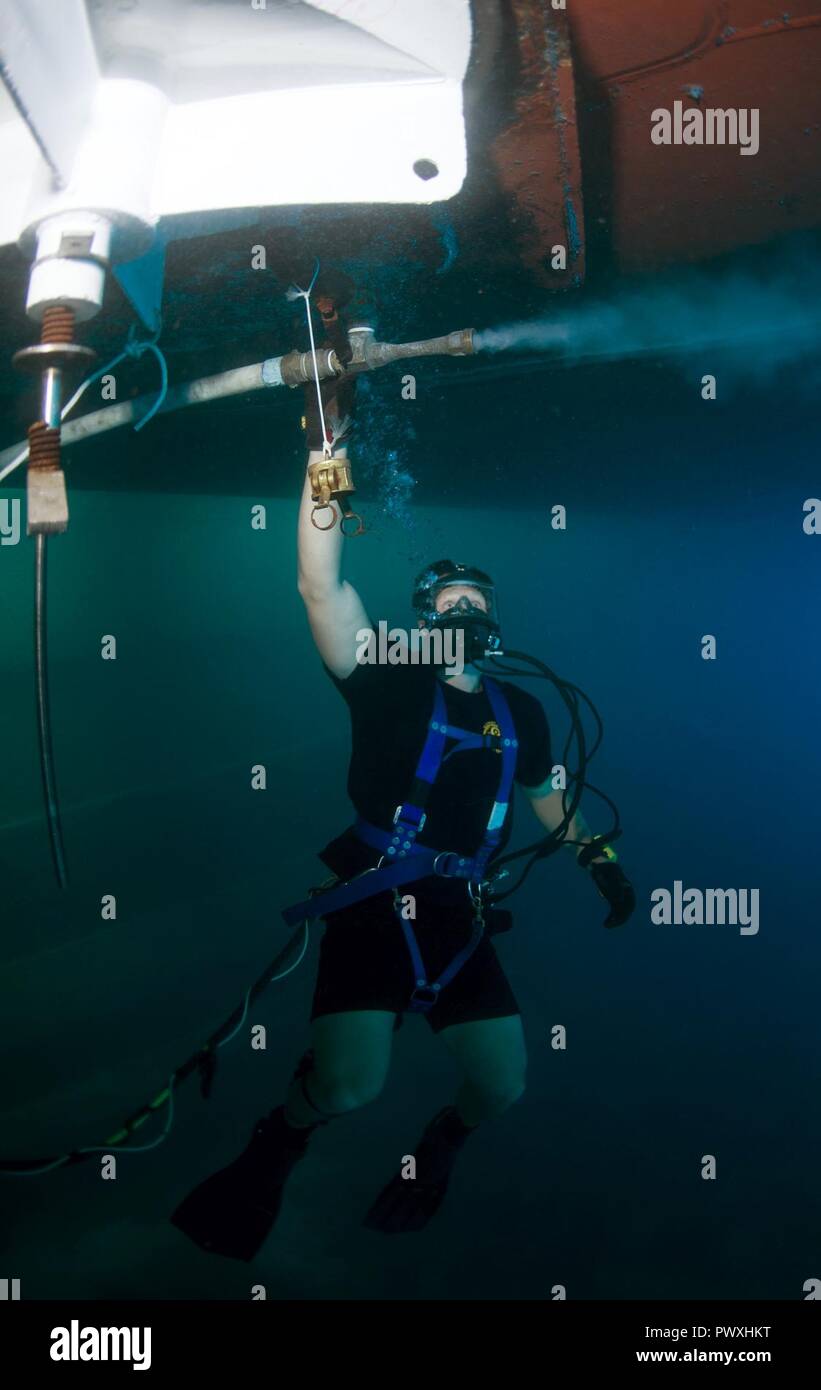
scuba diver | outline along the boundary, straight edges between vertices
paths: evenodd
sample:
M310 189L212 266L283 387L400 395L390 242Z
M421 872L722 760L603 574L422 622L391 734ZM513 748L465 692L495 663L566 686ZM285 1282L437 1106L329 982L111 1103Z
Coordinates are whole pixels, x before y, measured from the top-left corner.
M412 1151L415 1164L392 1177L364 1217L365 1226L387 1234L420 1231L441 1207L459 1151L474 1134L516 1102L524 1092L526 1055L520 1009L490 938L512 925L510 915L490 902L495 863L511 832L513 786L517 784L541 826L567 844L611 908L605 926L622 925L635 908L635 893L603 836L594 837L577 808L569 818L561 789L557 791L549 725L540 701L517 686L490 677L477 663L501 647L496 590L486 572L448 560L436 561L418 576L411 601L421 635L455 638L462 660L413 663L410 640L405 659L387 663L362 659L374 627L356 590L341 576L344 526L318 529L316 472L332 457L344 466L352 423L355 379L341 378L321 385L322 410L306 389L308 468L298 522L298 587L324 671L349 708L352 745L347 788L357 819L319 854L335 878L306 901L283 914L288 922L322 918L325 924L311 1015L311 1048L299 1063L284 1103L258 1122L247 1147L235 1161L196 1187L171 1216L173 1223L206 1251L251 1260L275 1224L288 1176L306 1153L313 1133L378 1098L388 1074L394 1033L407 1013L420 1013L459 1064L463 1078L456 1097L433 1116ZM334 297L317 297L329 341L344 363L351 358ZM346 498L325 502L334 521L346 515Z

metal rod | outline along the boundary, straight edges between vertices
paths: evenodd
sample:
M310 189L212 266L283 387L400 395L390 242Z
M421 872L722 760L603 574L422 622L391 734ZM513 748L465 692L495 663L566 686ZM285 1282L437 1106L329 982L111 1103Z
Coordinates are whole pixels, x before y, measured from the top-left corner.
M51 367L43 372L41 389L42 403L42 419L50 428L59 429L60 425L61 405L61 373L58 368Z
M54 770L48 691L47 642L47 608L46 601L47 567L46 535L38 532L35 536L35 561L34 628L36 701L42 783L51 849L56 878L61 889L67 887L67 877Z

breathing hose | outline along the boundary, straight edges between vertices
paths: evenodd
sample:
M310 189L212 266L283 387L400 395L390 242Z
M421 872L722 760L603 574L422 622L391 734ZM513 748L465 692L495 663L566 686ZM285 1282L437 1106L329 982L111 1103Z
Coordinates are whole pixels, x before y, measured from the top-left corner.
M563 749L563 765L567 767L574 737L577 745L578 768L567 775L573 790L568 804L568 787L564 788L562 796L563 818L559 825L547 836L521 849L505 855L493 861L491 868L497 875L508 864L529 856L529 860L514 885L501 894L490 891L489 900L494 906L503 901L520 888L536 863L552 855L565 843L568 829L575 815L584 789L601 798L612 811L614 818L611 831L593 838L595 843L608 844L622 835L618 809L606 794L586 781L587 766L603 741L603 725L600 715L588 696L575 685L562 679L539 659L518 651L506 651L503 655L511 660L525 663L537 669L527 670L503 664L499 658L491 656L493 671L515 676L544 678L551 682L568 710L572 725ZM589 708L596 723L596 735L592 746L588 751L585 733L579 710L580 697Z

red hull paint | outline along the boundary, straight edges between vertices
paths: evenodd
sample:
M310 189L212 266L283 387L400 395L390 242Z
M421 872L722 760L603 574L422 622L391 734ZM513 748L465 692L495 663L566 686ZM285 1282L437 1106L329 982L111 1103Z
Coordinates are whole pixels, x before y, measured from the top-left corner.
M821 13L808 0L791 6L788 19L767 0L582 0L571 0L566 12L552 10L547 0L508 0L516 31L521 78L515 118L494 140L489 151L498 182L509 199L517 254L543 284L566 288L584 277L585 248L591 244L626 272L703 259L787 232L821 225ZM675 101L701 109L758 109L761 145L756 155L743 156L737 145L655 145L650 137L654 109L672 109ZM564 275L549 269L550 247L576 236L579 243Z

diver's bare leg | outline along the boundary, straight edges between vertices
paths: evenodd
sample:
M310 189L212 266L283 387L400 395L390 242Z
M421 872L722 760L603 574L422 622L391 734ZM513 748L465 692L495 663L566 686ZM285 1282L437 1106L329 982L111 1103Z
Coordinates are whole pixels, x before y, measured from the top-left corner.
M257 1254L278 1218L286 1184L294 1167L307 1152L312 1129L335 1116L350 1112L376 1098L381 1090L389 1068L395 1014L382 1011L360 1011L322 1016L313 1022L313 1067L292 1084L286 1103L258 1121L247 1148L233 1162L199 1184L176 1208L170 1220L178 1229L206 1251L247 1261Z
M449 1185L452 1167L471 1132L485 1119L500 1114L523 1094L526 1057L524 1037L519 1015L450 1026L439 1034L461 1065L465 1076L454 1107L446 1107L431 1120L415 1149L416 1170L411 1178L403 1173L395 1174L377 1197L364 1218L364 1226L387 1235L422 1231L440 1208Z
M347 1113L376 1099L384 1086L390 1063L395 1014L387 1011L364 1010L322 1015L314 1020L312 1026L313 1069L305 1076L291 1083L286 1102L286 1116L289 1124L299 1128L316 1125L321 1115L332 1116Z
M455 1025L442 1030L439 1036L460 1063L464 1073L464 1080L455 1102L458 1115L466 1126L474 1127L484 1120L501 1114L523 1094L525 1086L526 1062L526 1047L520 1014Z

